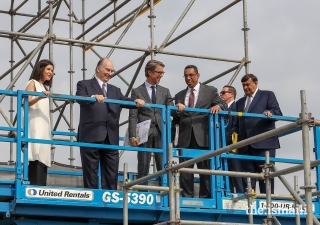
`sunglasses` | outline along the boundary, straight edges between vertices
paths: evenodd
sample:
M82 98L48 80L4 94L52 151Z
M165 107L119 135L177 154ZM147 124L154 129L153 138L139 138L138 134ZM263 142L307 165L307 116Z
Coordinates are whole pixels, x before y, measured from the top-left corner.
M233 93L229 91L222 91L221 90L220 95L224 95L226 93Z

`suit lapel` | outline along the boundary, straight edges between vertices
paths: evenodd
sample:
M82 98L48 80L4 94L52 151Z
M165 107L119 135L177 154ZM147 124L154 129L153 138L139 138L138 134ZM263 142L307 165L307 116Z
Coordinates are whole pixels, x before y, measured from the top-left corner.
M95 77L91 79L91 84L95 90L96 90L98 94L103 95L102 89L101 88L98 82Z
M257 101L258 103L261 97L261 92L258 88L258 90L255 97L254 97L252 102L251 103L249 107L248 112L250 112L253 107L257 104Z
M112 86L107 83L107 98L110 99L117 99L115 96L115 91L112 91L113 87L114 86Z
M204 85L200 83L199 92L198 98L196 103L195 108L199 108L198 106L202 104L200 104L202 101L203 99L204 101L206 89L205 85Z
M163 104L163 101L164 97L163 99L164 92L161 86L159 85L157 85L156 88L156 103L159 104Z
M178 102L175 102L176 105L178 103L185 104L185 99L188 88L185 89L185 90L181 92L181 93L178 97Z
M228 110L232 110L234 105L235 105L235 100L230 106L229 108L228 106Z
M139 88L140 91L144 98L146 102L151 103L151 100L146 87L145 83L143 83Z

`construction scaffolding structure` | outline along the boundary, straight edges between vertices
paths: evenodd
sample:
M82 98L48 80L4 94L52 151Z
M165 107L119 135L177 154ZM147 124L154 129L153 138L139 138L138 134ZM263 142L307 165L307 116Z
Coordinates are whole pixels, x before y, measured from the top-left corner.
M173 159L176 150L169 148L167 167L148 176L129 182L127 164L124 165L122 198L124 205L106 206L111 213L101 216L103 212L94 213L95 204L79 204L93 215L83 215L83 217L91 220L78 222L74 218L84 210L73 209L75 203L62 202L54 203L44 200L30 199L28 192L32 187L28 185L26 164L13 159L21 157L21 153L14 150L20 148L22 141L31 141L27 138L23 139L21 132L22 109L14 106L21 104L21 100L32 93L15 91L24 88L16 88L28 66L32 68L42 57L54 61L56 56L64 53L54 51L55 46L69 47L69 59L67 65L69 84L68 95L57 95L51 94L50 103L53 141L43 142L52 144L52 158L59 164L54 150L63 142L70 147L68 160L70 164L62 166L77 168L75 164L75 147L83 146L75 141L77 122L74 115L76 109L74 93L74 86L77 80L91 78L93 74L87 71L89 59L86 54L93 53L97 57L94 62L103 57L112 59L115 50L142 52L140 56L115 71L113 77L119 79L127 89L124 95L128 96L134 86L146 57L153 59L160 55L168 55L236 63L236 65L203 82L207 84L225 75L233 73L228 85L232 84L243 67L245 68L245 74L249 72L247 9L247 0L237 0L233 1L200 22L173 38L173 35L193 5L195 0L190 1L159 47L155 44L155 34L156 4L167 4L170 0L143 0L139 1L121 0L107 1L88 17L85 13L87 7L94 3L83 0L64 0L32 1L24 0L19 4L14 0L10 0L10 7L5 9L0 6L0 13L10 16L10 30L0 28L0 38L10 40L10 67L5 71L1 70L0 79L0 112L7 127L1 125L0 130L9 131L9 134L0 134L0 143L9 142L9 156L7 164L15 166L16 176L13 182L1 182L2 197L11 197L15 199L1 198L6 204L0 204L0 208L7 218L12 218L7 224L27 224L32 221L33 215L40 224L113 224L119 223L119 219L107 219L118 207L123 207L123 224L130 224L129 192L136 194L133 190L162 192L159 194L149 194L144 196L161 199L161 208L159 202L151 209L142 208L147 215L152 210L161 212L165 216L159 215L159 224L253 224L254 220L251 211L253 198L265 198L267 215L264 224L281 224L273 214L271 204L273 199L296 201L296 212L300 206L306 207L306 220L300 220L298 212L287 220L280 216L286 222L282 224L292 224L292 218L296 218L296 224L319 224L319 199L313 201L312 196L319 196L319 181L316 192L312 192L310 169L320 164L318 158L310 163L309 128L315 126L315 137L320 138L320 122L311 117L307 110L305 92L301 91L301 114L300 118L278 117L273 118L292 122L287 125L229 146L220 146L217 139L211 143L212 147L210 152L193 158L183 163L175 165ZM267 190L266 195L252 194L250 184L245 195L233 196L231 201L235 204L243 199L247 199L249 212L248 223L223 222L203 221L199 219L209 207L205 200L197 201L203 203L203 207L197 207L192 211L194 220L184 219L180 214L179 173L190 173L265 179ZM188 169L184 167L222 154L257 141L294 130L302 130L303 150L303 164L279 171L270 161L269 155L265 157L264 174L254 174L217 170ZM243 59L236 59L217 57L172 51L166 51L167 47L234 6L242 3L243 18L244 54ZM120 45L131 27L142 13L149 13L150 41L143 47ZM297 194L298 181L293 187L285 180L284 175L304 169L304 195ZM270 179L279 178L292 195L287 196L271 195ZM160 187L138 185L143 182L167 174L167 186ZM220 210L212 213L227 215L233 212L222 207L218 198L208 202ZM68 24L68 36L55 33L54 26L56 22ZM213 124L220 123L220 119L230 114L226 112L221 112L215 117L210 115L211 133L216 128ZM75 73L75 54L80 50L82 59L81 76ZM105 190L91 190L94 195L104 199L116 192L105 192ZM129 82L121 74L137 64L134 74ZM162 107L151 104L145 107L157 107L168 113L162 119L168 121L170 111L176 107ZM20 12L26 4L32 4L37 12L33 14ZM53 217L67 217L67 221L50 221L42 218L48 216L49 211ZM74 12L75 5L81 4L81 17ZM74 37L75 26L80 26L82 31L78 36ZM26 212L27 204L35 204L39 207ZM68 12L69 19L58 17L61 11ZM129 147L116 146L112 149L131 150L136 150ZM147 222L153 221L153 216L146 216L140 220ZM18 16L20 24L24 24L19 30L14 27ZM110 50L108 54L100 55L98 48ZM121 31L123 32L111 44L108 38L112 38ZM62 210L71 210L76 213L68 217ZM61 123L70 132L62 132L58 130ZM60 84L56 81L50 92L54 93ZM55 214L51 212L58 204L61 208ZM22 58L16 57L17 47L22 54ZM31 216L28 222L18 217ZM191 111L209 112L199 109L185 109ZM97 34L97 28L101 29L103 23L103 31ZM170 126L168 122L166 131L170 134ZM26 23L20 18L31 18ZM32 46L35 41L37 46L26 52ZM139 219L131 215L131 216L136 223ZM243 113L243 116L258 116ZM66 136L65 140L55 137ZM9 97L7 105L2 104ZM124 121L119 125L125 125L128 121ZM188 200L192 206L195 201ZM234 214L244 216L243 212ZM8 107L9 115L4 111ZM171 143L169 134L167 143ZM237 113L230 113L235 116L239 116ZM220 158L225 160L228 155Z
M132 1L128 0L124 1L114 0L106 3L95 11L92 15L86 17L85 13L90 3L84 0L58 0L40 1L23 1L18 6L15 1L11 0L10 9L5 9L0 6L0 14L9 14L11 21L11 30L5 30L0 27L0 38L10 40L10 68L0 75L1 84L0 88L8 90L14 90L19 80L23 80L23 74L29 65L31 69L42 57L55 62L54 51L54 46L69 46L69 59L68 66L69 80L69 89L68 94L73 95L75 83L79 80L91 78L94 74L87 72L88 62L86 55L90 50L98 59L104 57L112 59L112 55L116 49L127 50L142 52L142 55L123 66L114 73L113 77L118 77L123 83L119 86L127 89L124 95L129 96L145 60L150 55L152 60L157 55L169 55L236 63L233 67L201 83L207 84L227 74L234 73L227 84L231 85L242 68L245 67L245 73L249 72L248 40L247 13L246 0L236 0L227 5L200 22L173 38L172 37L182 21L194 4L195 0L191 0L159 47L155 43L155 4L168 4L168 2L157 0ZM184 53L164 50L169 46L237 4L243 4L244 57L240 59L223 58L196 54ZM149 12L150 22L150 41L145 47L125 46L119 44L138 17ZM50 102L54 132L62 124L67 126L70 131L74 131L77 125L74 114L74 102ZM9 126L13 127L15 122L15 113L12 108L14 103L11 98L10 103L9 115L0 107L0 112L3 118ZM54 32L53 25L58 22L69 23L68 32L70 37L66 38L64 32L62 37ZM82 77L79 73L75 74L75 50L82 50ZM130 82L120 74L136 64L138 65ZM33 9L38 9L37 14L19 13L26 4L32 4ZM17 17L24 19L32 18L19 29L15 28ZM74 148L70 147L69 164L75 166ZM123 29L123 30L114 44L106 42L110 38L115 35ZM68 8L69 19L59 18L60 11L66 12L64 8ZM107 55L98 54L98 47L110 49ZM76 24L83 30L77 37L73 37ZM80 1L82 3L81 10L81 17L74 12L75 5L79 8ZM28 53L25 49L34 42L40 43ZM22 53L24 57L18 60L14 57L17 52L16 46ZM97 31L106 22L110 25L96 36ZM13 146L11 145L9 162L13 162ZM130 12L121 17L117 18L121 11ZM37 33L29 33L32 28L37 29ZM50 91L53 92L57 89L54 84ZM48 56L43 54L48 46ZM4 94L0 99L0 104L5 99ZM90 27L86 25L97 19ZM55 54L60 56L61 48ZM95 35L87 41L86 37ZM70 141L74 141L74 137L70 137ZM125 120L121 125L127 124ZM63 75L60 71L59 78ZM69 110L69 115L64 112ZM19 89L23 89L22 85Z

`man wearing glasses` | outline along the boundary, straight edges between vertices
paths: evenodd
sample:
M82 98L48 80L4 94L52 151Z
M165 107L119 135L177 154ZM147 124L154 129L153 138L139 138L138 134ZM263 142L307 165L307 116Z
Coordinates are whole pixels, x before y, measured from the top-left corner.
M175 103L178 108L178 116L180 117L179 128L179 134L178 147L181 148L202 149L207 150L209 147L209 139L208 135L209 131L208 122L208 116L207 114L192 112L184 112L185 107L194 108L210 109L210 113L217 113L221 110L225 110L227 107L225 102L220 97L216 88L212 86L205 85L199 82L200 75L196 66L194 65L187 65L184 70L184 78L187 85L187 88L181 91L175 95ZM180 183L182 190L182 197L194 197L194 174L181 173L180 176ZM200 175L200 185L199 198L210 198L211 194L210 175ZM199 169L210 169L210 160L205 160L196 164ZM181 163L187 160L187 158L180 158L179 161ZM194 168L193 164L187 168Z
M236 99L236 90L233 86L227 85L225 85L220 93L220 96L223 101L228 105L228 110L231 111L237 111L236 108L235 97ZM225 128L226 138L226 145L228 145L232 144L232 134L233 130L232 129L236 121L236 117L231 116L226 119L227 127ZM229 178L230 182L230 189L232 193L244 193L244 191L241 177L231 177ZM229 171L236 171L240 172L241 170L241 163L239 159L232 158L228 158L228 167ZM229 153L232 154L232 152Z
M130 142L131 146L137 146L149 148L162 148L161 141L161 135L162 129L167 129L162 127L161 126L161 109L145 107L137 109L131 109L129 112L129 132ZM148 103L167 105L165 106L173 105L173 100L170 93L169 89L159 85L160 81L164 74L164 69L165 65L161 62L156 60L150 60L145 67L145 72L146 80L143 84L136 88L132 90L131 95L132 99L141 99ZM148 175L150 166L151 154L150 152L142 152L138 151L138 178ZM139 145L139 140L137 139L136 128L137 123L139 123L151 119L151 123L149 133L148 141L145 143ZM156 167L158 171L162 169L162 153L155 153ZM147 182L144 182L143 185L147 185ZM159 179L159 185L161 182L159 177Z

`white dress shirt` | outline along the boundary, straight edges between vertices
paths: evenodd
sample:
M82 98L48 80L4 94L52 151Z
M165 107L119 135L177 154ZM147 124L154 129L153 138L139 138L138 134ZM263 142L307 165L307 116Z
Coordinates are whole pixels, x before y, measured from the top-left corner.
M228 103L228 108L230 108L230 106L231 106L234 101L235 103L235 100L232 101Z
M151 86L154 86L155 88L155 92L156 94L157 85L152 85L146 81L145 80L145 85L149 95L149 96L152 101L152 90Z
M100 87L102 90L102 86L104 83L105 82L103 82L96 76L95 75L96 80L97 80ZM106 94L107 92L107 83L105 83L105 88Z
M250 97L251 99L251 103L249 104L251 104L257 92L258 88L257 88L253 94L252 96L246 96L246 99L244 109L246 108L247 103Z
M194 90L194 105L195 107L198 99L200 87L200 83L198 81L198 84L193 88ZM189 98L191 90L191 89L189 86L185 97L185 103L184 101L185 106L189 107Z

